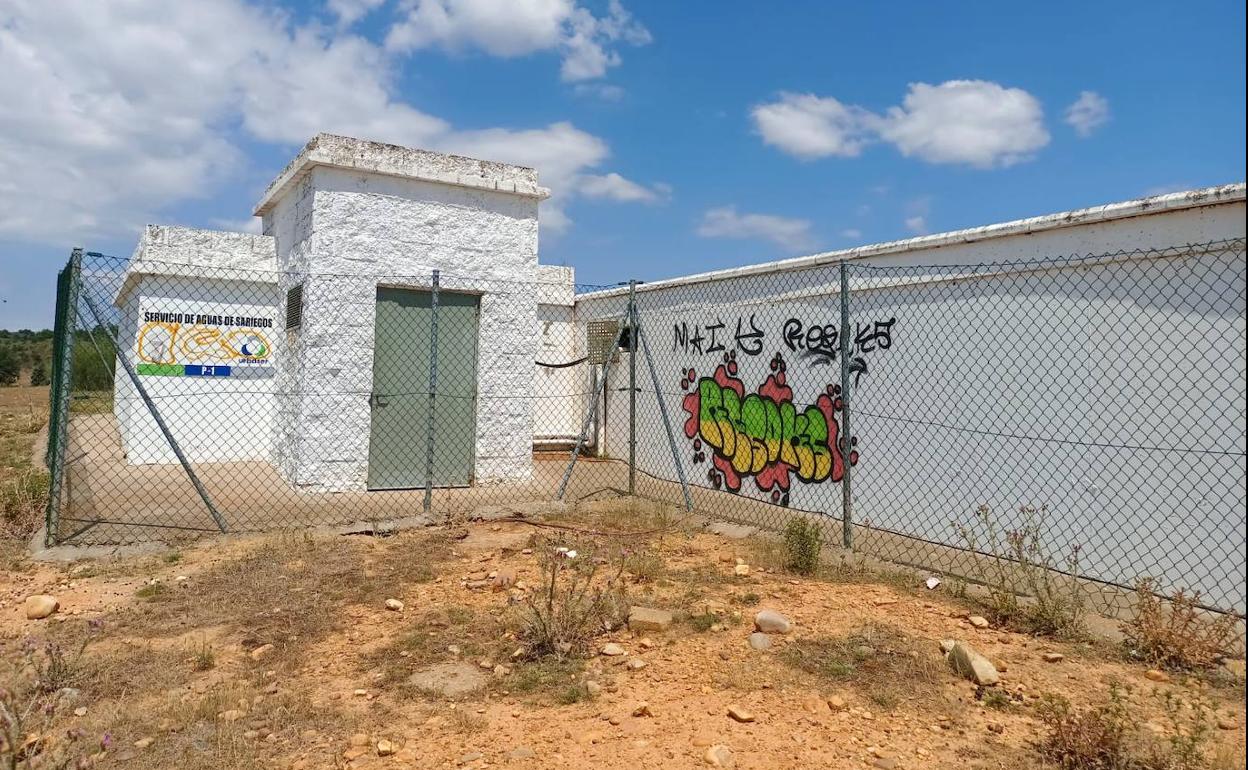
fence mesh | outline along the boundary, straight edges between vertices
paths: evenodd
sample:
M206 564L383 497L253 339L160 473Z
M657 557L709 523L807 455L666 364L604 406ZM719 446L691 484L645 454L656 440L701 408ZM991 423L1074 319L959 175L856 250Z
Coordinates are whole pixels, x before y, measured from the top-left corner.
M594 287L506 274L322 274L231 265L136 261L88 253L71 260L58 293L58 336L66 365L55 383L49 460L54 476L48 519L48 543L108 544L326 524L419 522L538 513L568 502L631 494L774 531L799 514L824 524L826 540L887 561L973 578L977 554L1000 553L1006 534L1034 527L1054 569L1077 570L1114 610L1138 578L1153 576L1161 589L1198 589L1207 606L1243 616L1245 603L1245 259L1242 239L1176 248L977 265L880 266L853 262L630 287Z

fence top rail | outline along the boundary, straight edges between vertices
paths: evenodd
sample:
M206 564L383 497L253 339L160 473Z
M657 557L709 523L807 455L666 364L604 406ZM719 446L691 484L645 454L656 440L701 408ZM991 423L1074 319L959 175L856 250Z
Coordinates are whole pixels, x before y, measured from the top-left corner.
M641 292L771 274L777 272L805 270L874 257L889 256L946 246L969 243L1023 234L1031 234L1074 226L1099 223L1169 211L1243 202L1246 197L1246 183L1240 182L1142 198L1033 217L1006 222L867 245L804 256L638 284L637 291ZM595 299L627 294L627 286L593 293Z

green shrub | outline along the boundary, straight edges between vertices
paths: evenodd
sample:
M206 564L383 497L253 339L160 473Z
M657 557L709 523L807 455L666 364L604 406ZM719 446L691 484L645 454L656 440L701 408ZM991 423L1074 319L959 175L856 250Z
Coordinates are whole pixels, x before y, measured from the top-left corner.
M802 517L796 517L789 522L784 531L785 568L800 574L809 575L817 572L822 544L822 536L819 526L814 522Z

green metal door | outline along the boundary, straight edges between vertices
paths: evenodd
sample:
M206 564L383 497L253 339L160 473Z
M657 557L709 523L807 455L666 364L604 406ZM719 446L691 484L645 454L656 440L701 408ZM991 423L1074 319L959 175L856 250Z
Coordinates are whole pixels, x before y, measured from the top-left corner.
M472 484L476 429L477 336L479 296L439 291L437 314L437 385L433 398L428 393L432 358L430 354L433 316L432 293L425 291L379 287L377 293L368 480L369 489L403 489L425 487L428 452L432 448L432 486L464 486ZM433 414L431 435L429 415Z

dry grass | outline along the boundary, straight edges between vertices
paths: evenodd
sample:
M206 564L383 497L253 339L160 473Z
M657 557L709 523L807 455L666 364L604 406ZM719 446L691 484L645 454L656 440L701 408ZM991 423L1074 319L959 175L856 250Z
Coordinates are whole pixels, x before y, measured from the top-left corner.
M892 710L903 701L930 698L936 694L947 677L942 661L925 647L890 625L864 625L846 636L797 640L782 649L778 657L789 665L829 683L849 685L862 692L879 707Z
M1076 709L1065 698L1050 696L1042 699L1036 710L1046 732L1037 746L1039 753L1047 760L1063 770L1200 770L1211 767L1208 745L1212 730L1208 709L1199 699L1184 702L1168 692L1163 698L1167 722L1164 735L1155 735L1141 728L1143 720L1120 686L1111 685L1109 700L1098 706Z
M1143 578L1136 586L1137 603L1135 616L1123 624L1124 642L1129 656L1152 665L1175 670L1211 669L1229 649L1235 638L1235 617L1228 615L1211 615L1199 609L1200 593L1189 595L1180 589L1166 599L1157 595L1155 581Z
M16 552L43 521L47 500L48 476L41 466L32 465L32 451L37 435L47 420L47 387L0 388L0 539L6 552Z

